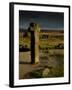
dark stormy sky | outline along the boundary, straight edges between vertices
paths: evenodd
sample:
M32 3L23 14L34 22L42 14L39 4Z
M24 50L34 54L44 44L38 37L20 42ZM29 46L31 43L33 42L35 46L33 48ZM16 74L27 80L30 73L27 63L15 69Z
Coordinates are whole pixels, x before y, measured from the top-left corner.
M47 28L51 29L49 28L54 29L59 29L59 30L64 28L64 13L52 12L45 12L31 11L19 11L19 28L22 29L27 29L30 23L33 22L38 23L41 29L49 29Z

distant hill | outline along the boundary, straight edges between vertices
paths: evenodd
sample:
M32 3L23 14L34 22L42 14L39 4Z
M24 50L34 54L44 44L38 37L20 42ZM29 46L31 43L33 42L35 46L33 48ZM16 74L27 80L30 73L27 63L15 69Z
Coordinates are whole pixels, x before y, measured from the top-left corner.
M64 30L62 29L58 30L60 29L47 29L49 30L45 29L41 29L40 31L45 32L59 32L64 33ZM19 32L27 32L29 30L25 29L19 29Z

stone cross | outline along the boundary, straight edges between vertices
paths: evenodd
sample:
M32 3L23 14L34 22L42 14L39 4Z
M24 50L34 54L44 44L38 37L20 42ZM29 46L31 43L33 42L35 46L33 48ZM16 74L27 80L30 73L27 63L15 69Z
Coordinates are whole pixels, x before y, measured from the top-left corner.
M28 29L31 34L31 64L34 64L39 63L39 33L40 29L38 24L34 23L30 23L30 25Z

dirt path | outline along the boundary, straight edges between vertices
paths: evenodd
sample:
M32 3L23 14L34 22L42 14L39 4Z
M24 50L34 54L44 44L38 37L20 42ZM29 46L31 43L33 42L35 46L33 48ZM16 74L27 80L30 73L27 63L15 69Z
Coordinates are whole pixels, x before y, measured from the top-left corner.
M26 74L35 70L42 69L45 67L43 66L47 66L54 67L59 66L59 67L63 65L63 56L62 58L63 54L63 50L59 50L55 51L50 51L50 53L54 53L53 52L61 55L62 53L62 56L53 56L49 57L47 53L47 55L45 54L46 57L42 57L45 55L43 53L43 56L41 52L40 55L40 63L36 64L30 64L31 60L30 59L30 52L24 52L26 53L22 52L24 53L20 53L20 57L21 57L19 65L19 79L24 79ZM42 59L43 59L43 60L42 61Z

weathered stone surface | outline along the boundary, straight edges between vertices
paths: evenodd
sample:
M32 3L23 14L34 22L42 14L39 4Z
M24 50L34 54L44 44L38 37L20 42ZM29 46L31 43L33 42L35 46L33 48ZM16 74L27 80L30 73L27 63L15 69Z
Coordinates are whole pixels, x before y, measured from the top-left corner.
M43 70L42 77L48 77L49 72L50 74L50 69L48 68L46 68Z
M31 57L32 61L31 61L34 65L34 63L38 63L39 61L39 33L40 29L38 24L34 23L31 23L29 28L29 32L30 32L32 36L31 39ZM33 34L34 34L34 35L33 36Z

